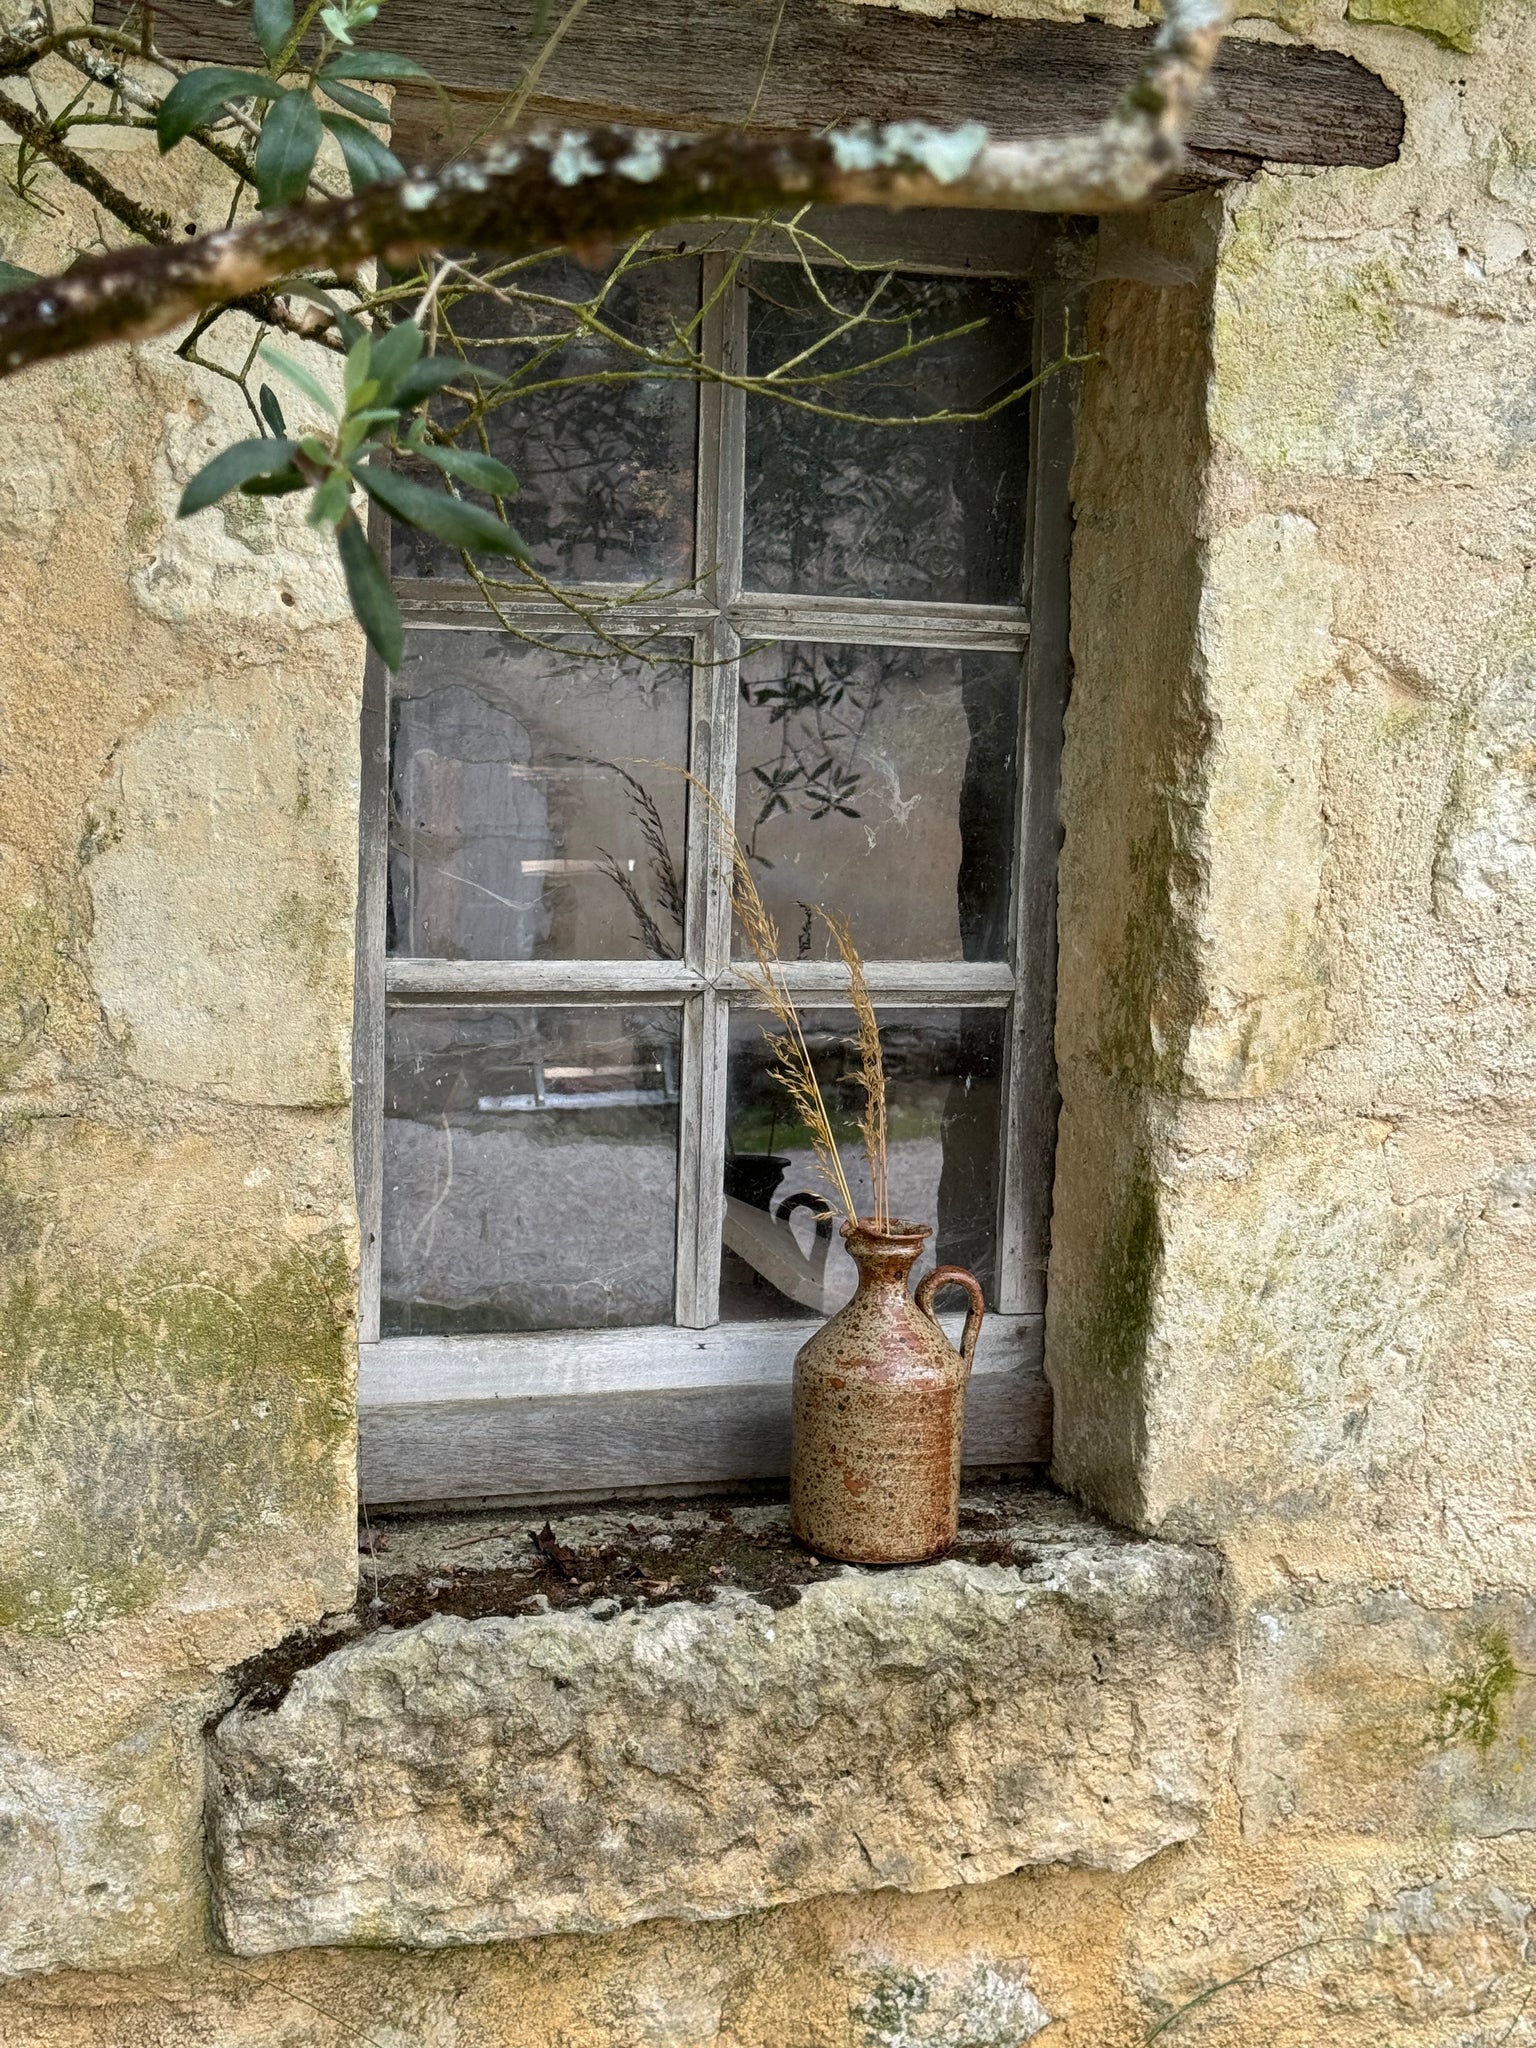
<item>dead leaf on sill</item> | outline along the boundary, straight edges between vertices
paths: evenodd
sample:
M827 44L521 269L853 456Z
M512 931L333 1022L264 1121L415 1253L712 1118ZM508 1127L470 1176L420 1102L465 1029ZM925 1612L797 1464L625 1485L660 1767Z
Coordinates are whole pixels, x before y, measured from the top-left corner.
M574 1581L576 1574L573 1568L576 1558L575 1551L559 1542L550 1522L546 1520L543 1528L536 1532L529 1532L530 1539L540 1554L568 1581Z

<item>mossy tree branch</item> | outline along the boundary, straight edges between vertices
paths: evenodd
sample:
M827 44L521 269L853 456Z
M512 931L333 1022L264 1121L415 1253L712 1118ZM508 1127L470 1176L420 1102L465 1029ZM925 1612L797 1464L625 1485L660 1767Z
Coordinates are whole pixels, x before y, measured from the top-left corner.
M1139 205L1181 160L1183 133L1225 26L1224 0L1172 0L1143 70L1103 124L1078 136L998 142L976 123L944 130L910 122L775 139L729 129L694 138L614 127L493 146L444 170L371 186L350 198L304 204L179 245L138 248L84 258L65 274L0 295L0 376L100 345L149 337L320 265L347 275L375 256L399 264L441 247L471 247L520 255L560 246L603 248L677 219L815 203L1095 212Z
M96 166L60 138L50 123L0 90L0 125L12 131L26 146L48 160L75 185L143 241L162 246L172 239L172 224L168 215L143 205L108 180Z

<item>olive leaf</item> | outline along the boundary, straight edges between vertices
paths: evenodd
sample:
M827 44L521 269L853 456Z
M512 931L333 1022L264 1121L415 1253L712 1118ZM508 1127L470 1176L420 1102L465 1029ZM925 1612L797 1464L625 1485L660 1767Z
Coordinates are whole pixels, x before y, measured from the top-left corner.
M282 93L269 110L264 121L253 164L258 201L264 212L287 205L303 196L325 135L321 116L308 92L293 90Z
M332 79L380 82L403 79L431 80L431 73L415 61L404 56L387 52L347 51L333 57L323 65L318 75L318 83L326 88Z
M336 405L331 395L308 368L270 345L264 344L259 351L261 360L280 376L286 379L318 405L333 419L336 415Z
M399 610L388 579L355 515L350 510L338 529L336 539L352 609L370 645L391 671L398 671L403 655L403 627Z
M178 507L178 517L189 517L254 479L274 477L292 468L299 443L285 438L260 438L241 441L222 451L193 477L183 492Z
M253 0L252 26L256 39L270 63L275 63L293 34L295 25L294 0Z
M195 129L205 125L227 106L249 99L273 100L286 90L265 74L226 67L207 67L187 74L177 81L161 104L155 122L160 152L167 152Z
M340 148L353 191L360 192L371 185L404 176L404 165L381 140L348 115L325 112L319 116L324 126L335 138Z
M529 554L521 536L485 509L438 491L373 462L361 463L354 474L367 492L397 518L454 546L484 552L508 554L526 560Z
M393 118L389 109L376 99L333 79L322 81L321 88L336 105L366 121L389 126Z
M517 477L500 460L479 451L460 449L456 447L422 445L418 452L443 472L497 497L515 496L519 488Z

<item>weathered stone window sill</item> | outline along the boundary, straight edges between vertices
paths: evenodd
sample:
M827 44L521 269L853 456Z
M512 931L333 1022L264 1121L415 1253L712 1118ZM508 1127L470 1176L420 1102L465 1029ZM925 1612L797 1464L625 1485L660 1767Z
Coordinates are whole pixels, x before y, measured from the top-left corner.
M880 1571L819 1566L791 1546L782 1504L683 1504L567 1514L544 1535L505 1515L393 1526L365 1587L352 1639L300 1647L306 1668L253 1672L257 1688L210 1733L210 1848L218 1923L233 1950L250 1956L308 1944L448 1945L556 1932L610 1930L653 1917L720 1918L824 1894L951 1887L1050 1862L1123 1869L1196 1832L1210 1812L1226 1759L1232 1715L1232 1632L1220 1567L1210 1554L1125 1537L1045 1489L1001 1485L968 1493L961 1546L940 1564Z

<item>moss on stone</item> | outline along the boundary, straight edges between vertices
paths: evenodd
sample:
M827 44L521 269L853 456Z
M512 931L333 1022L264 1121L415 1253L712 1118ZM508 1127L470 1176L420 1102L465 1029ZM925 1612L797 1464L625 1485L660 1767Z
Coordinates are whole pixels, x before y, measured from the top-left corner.
M881 2048L910 2036L911 2021L928 2010L929 1987L920 1973L883 1965L874 1972L874 1979L865 1996L852 2007L851 2017L869 2048Z
M35 1050L43 1032L62 970L68 940L63 925L46 904L24 898L5 907L0 925L0 1080L8 1079L18 1071Z
M1466 52L1474 51L1482 17L1482 0L1348 0L1347 17L1356 22L1396 26L1426 35L1444 47Z
M1154 1313L1156 1287L1163 1261L1163 1242L1157 1190L1148 1165L1139 1157L1118 1188L1113 1217L1104 1237L1088 1327L1089 1354L1098 1371L1124 1383L1140 1373Z
M1519 1676L1506 1629L1492 1625L1480 1633L1469 1656L1435 1701L1435 1740L1442 1748L1467 1741L1486 1755L1499 1733L1502 1701L1514 1689Z
M1193 1025L1200 1008L1200 984L1193 932L1179 912L1178 902L1196 900L1200 888L1194 860L1179 846L1173 821L1166 815L1130 846L1127 863L1130 897L1120 951L1106 969L1109 999L1101 1013L1097 1050L1105 1070L1119 1080L1176 1090Z
M1239 445L1249 463L1270 474L1333 461L1342 407L1347 414L1361 403L1353 384L1395 350L1406 379L1414 373L1401 352L1413 342L1404 305L1405 283L1392 263L1380 254L1360 255L1350 248L1322 249L1309 236L1294 184L1279 180L1247 191L1234 206L1222 254L1222 281L1215 300L1213 336L1216 379L1211 418L1216 436Z
M162 1262L73 1290L51 1274L47 1286L23 1269L0 1297L0 1429L8 1475L8 1510L0 1536L0 1624L30 1633L64 1633L106 1618L141 1611L171 1582L250 1527L308 1520L334 1502L353 1421L349 1334L351 1274L343 1246L335 1243L319 1251L291 1249L258 1274L224 1278Z
M1434 719L1434 707L1427 702L1396 706L1382 713L1375 723L1374 736L1382 746L1392 749L1422 742L1427 725Z
M291 888L280 897L267 923L264 936L299 956L308 987L327 990L335 985L337 954L337 917L333 901L319 901ZM303 793L303 805L306 809L310 798Z

